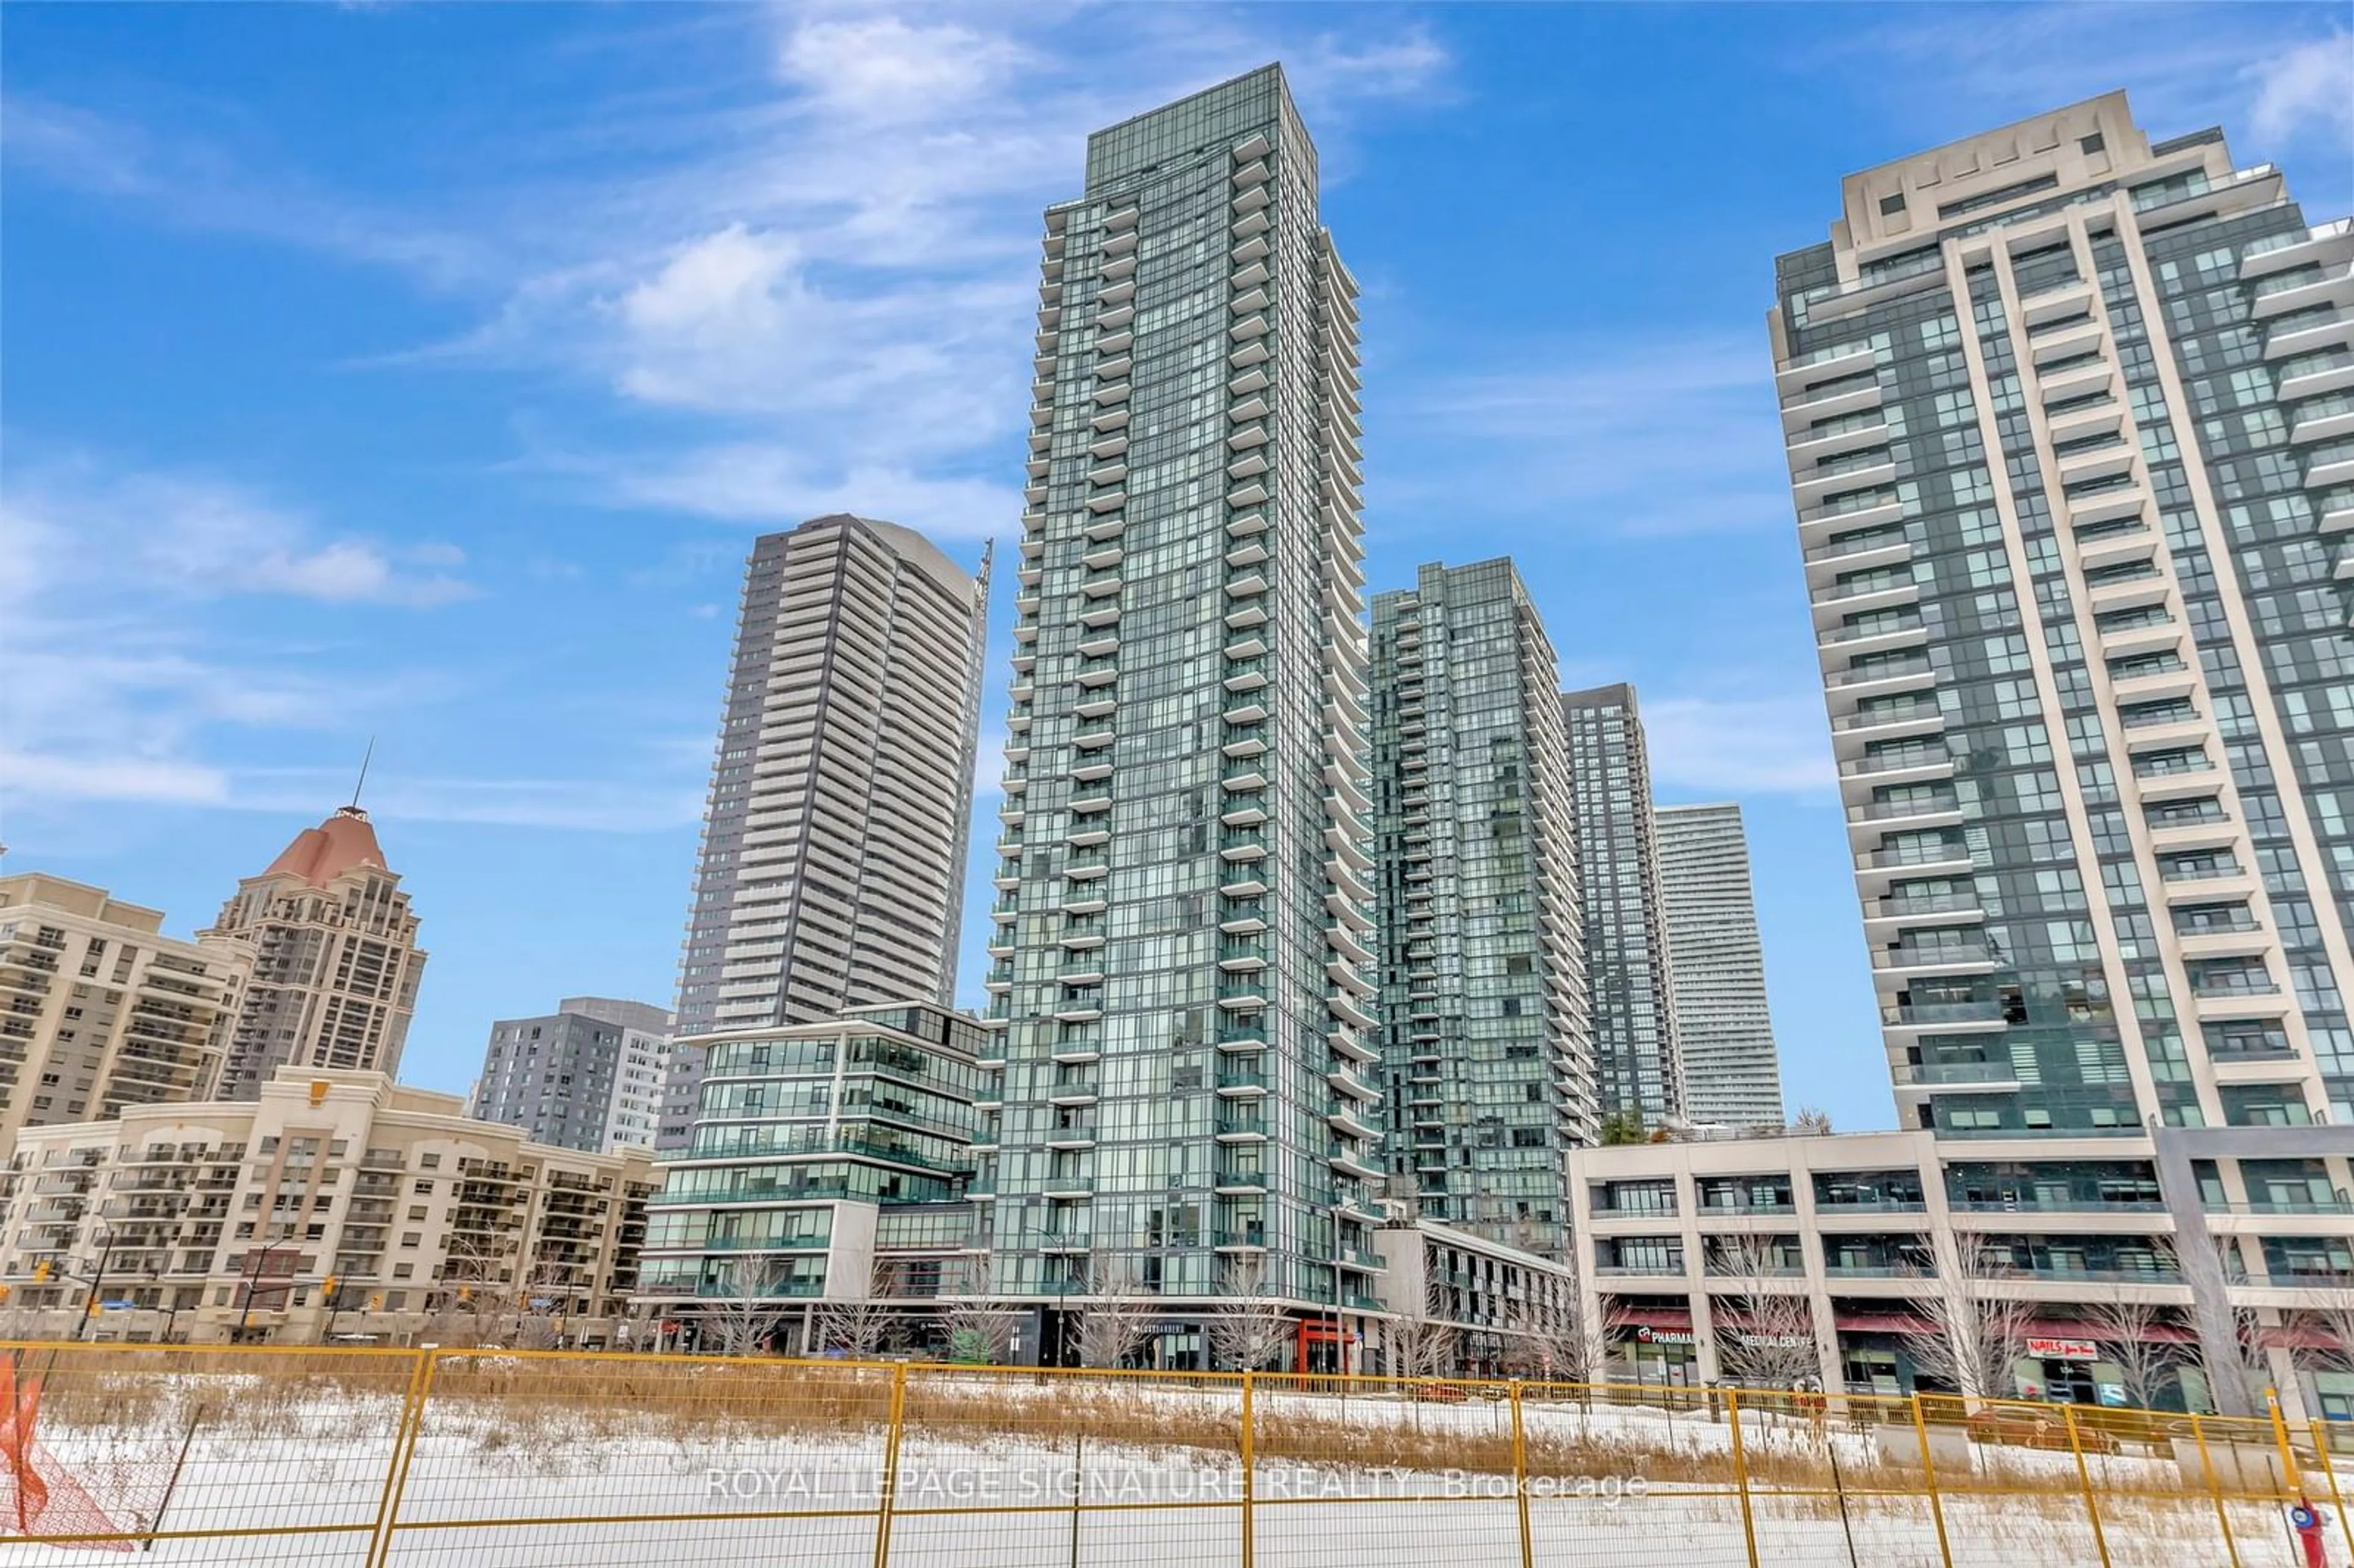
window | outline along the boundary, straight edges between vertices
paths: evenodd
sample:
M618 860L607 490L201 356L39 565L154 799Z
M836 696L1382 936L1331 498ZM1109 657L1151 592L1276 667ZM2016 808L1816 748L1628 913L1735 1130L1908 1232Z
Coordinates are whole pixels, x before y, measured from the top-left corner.
M1882 216L1893 216L1905 211L1906 201L1904 196L1902 193L1882 197L1880 203L1880 211Z
M2104 135L2097 132L2079 138L2080 152L2087 155L2103 152L2105 144Z

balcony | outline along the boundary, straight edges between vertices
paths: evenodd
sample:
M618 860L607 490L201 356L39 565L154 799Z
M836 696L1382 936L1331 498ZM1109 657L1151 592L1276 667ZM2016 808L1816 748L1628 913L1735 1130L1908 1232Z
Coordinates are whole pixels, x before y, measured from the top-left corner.
M2007 1024L1999 1001L1991 1000L1898 1004L1882 1010L1883 1026L1894 1028L1914 1028L1933 1026L1953 1026L2002 1028Z
M1914 945L1901 944L1873 950L1871 967L1882 972L1925 971L1942 973L1960 973L1991 970L1999 963L1999 956L1983 943L1967 942Z
M1919 1087L1974 1086L1990 1090L2015 1089L2020 1086L2019 1069L2008 1059L1998 1061L1903 1065L1894 1068L1898 1084Z

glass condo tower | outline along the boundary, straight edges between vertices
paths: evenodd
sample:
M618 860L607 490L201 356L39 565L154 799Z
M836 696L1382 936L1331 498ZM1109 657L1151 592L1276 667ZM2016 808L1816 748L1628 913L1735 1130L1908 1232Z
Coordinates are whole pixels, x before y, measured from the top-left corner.
M1303 1337L1371 1303L1378 1153L1367 779L1366 647L1362 625L1355 285L1319 222L1316 153L1273 65L1093 134L1084 194L1046 212L990 989L1002 1079L981 1126L976 1187L991 1205L995 1290L1039 1303L1047 1359L1071 1356L1062 1311L1106 1293L1154 1298L1157 1343L1141 1353L1166 1365L1204 1364L1204 1315L1235 1292L1261 1291L1295 1308Z

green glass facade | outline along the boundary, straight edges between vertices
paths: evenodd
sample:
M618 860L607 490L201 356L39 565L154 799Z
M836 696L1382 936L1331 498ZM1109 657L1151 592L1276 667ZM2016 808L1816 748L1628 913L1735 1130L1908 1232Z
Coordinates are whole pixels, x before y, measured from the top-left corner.
M1683 1120L1685 1094L1647 743L1634 687L1620 683L1564 694L1580 876L1580 910L1590 997L1597 1101L1602 1114L1629 1118L1647 1130Z
M1512 563L1501 558L1457 568L1422 566L1416 588L1376 595L1373 609L1373 778L1386 1162L1394 1179L1412 1184L1421 1213L1507 1245L1557 1257L1568 1249L1564 1150L1596 1136L1594 1064L1577 914L1580 905L1566 746L1554 652Z
M743 1287L736 1261L748 1255L760 1259L769 1297L813 1298L827 1289L829 1263L840 1267L836 1232L847 1203L879 1208L946 1203L966 1195L974 1164L970 1145L985 1075L978 1063L993 1033L970 1018L925 1003L856 1010L836 1022L710 1035L691 1143L664 1165L664 1188L650 1204L639 1294L654 1299L733 1297ZM875 1237L868 1233L849 1251L860 1278L832 1281L834 1296L867 1290ZM976 1230L969 1213L956 1220L962 1234Z
M1273 66L1095 135L1085 196L1047 213L999 868L989 989L1003 1028L997 1108L983 1119L981 1185L995 1212L995 1289L1012 1297L1069 1301L1108 1282L1168 1301L1181 1324L1152 1354L1166 1364L1199 1363L1198 1308L1249 1276L1301 1306L1369 1301L1376 1158L1370 934L1353 289L1317 217L1316 157Z

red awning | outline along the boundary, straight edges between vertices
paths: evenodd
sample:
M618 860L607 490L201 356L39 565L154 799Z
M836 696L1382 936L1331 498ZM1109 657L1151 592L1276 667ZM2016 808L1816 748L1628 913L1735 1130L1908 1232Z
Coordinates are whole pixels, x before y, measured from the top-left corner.
M2336 1351L2339 1348L2337 1340L2322 1329L2302 1326L2285 1326L2258 1330L2259 1341L2267 1347L2299 1350Z
M2025 1336L2039 1338L2087 1340L2097 1341L2115 1337L2105 1333L2097 1325L2038 1319L2026 1324ZM2141 1337L2146 1342L2194 1343L2198 1336L2190 1330L2163 1323L2152 1323L2146 1326Z
M1888 1314L1837 1313L1835 1322L1841 1331L1913 1334L1932 1331L1933 1326L1927 1320ZM2021 1337L2094 1340L2110 1338L2094 1325L2038 1319L2026 1323ZM2147 1326L2143 1337L2148 1342L2193 1343L2197 1337L2192 1331L2168 1324L2155 1323Z
M1630 1326L1671 1329L1691 1329L1693 1323L1689 1310L1662 1308L1632 1308L1621 1309L1617 1315L1619 1320Z

